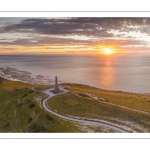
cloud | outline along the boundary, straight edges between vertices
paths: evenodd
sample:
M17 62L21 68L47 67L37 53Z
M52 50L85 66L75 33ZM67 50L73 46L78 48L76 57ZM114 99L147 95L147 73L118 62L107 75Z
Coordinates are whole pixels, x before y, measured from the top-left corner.
M42 34L63 35L73 34L84 35L107 36L111 36L111 34L109 33L107 33L107 31L112 29L117 30L117 29L126 31L131 30L136 30L133 28L131 29L131 26L138 26L149 25L150 23L150 19L148 18L94 18L96 17L90 18L81 18L83 17L79 18L55 18L48 19L44 18L43 19L39 18L27 19L23 20L21 23L9 25L4 27L0 28L0 32L2 33L5 32L30 32ZM145 22L143 21L146 20Z
M0 37L2 34L6 34L5 38L0 38L0 44L6 46L10 45L29 46L63 46L74 45L87 46L91 46L94 48L95 45L114 45L118 47L126 46L126 48L131 47L135 45L140 45L141 47L147 44L149 38L150 32L150 18L96 18L98 17L88 18L81 17L79 18L36 18L22 19L17 23L10 23L0 27Z

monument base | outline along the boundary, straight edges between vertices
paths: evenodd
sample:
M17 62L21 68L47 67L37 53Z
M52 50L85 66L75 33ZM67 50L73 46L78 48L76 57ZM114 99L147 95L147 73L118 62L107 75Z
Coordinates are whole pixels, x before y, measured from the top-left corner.
M62 93L63 91L59 89L57 92L54 88L54 90L50 91L55 94Z

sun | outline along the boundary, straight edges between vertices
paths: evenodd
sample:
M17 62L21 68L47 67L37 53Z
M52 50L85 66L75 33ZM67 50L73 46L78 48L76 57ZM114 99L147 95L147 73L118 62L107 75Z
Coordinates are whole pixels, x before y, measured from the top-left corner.
M103 50L104 54L109 55L113 53L113 51L111 49L107 48L105 50L104 48L104 52Z

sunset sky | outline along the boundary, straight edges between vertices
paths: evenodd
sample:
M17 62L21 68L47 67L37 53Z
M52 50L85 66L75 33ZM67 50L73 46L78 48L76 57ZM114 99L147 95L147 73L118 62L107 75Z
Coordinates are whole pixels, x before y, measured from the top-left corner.
M73 53L78 52L89 53L87 52L98 53L102 53L104 49L108 48L112 49L114 53L150 53L150 18L98 18L94 17L90 18L32 18L7 18L3 17L5 18L0 18L0 54L18 54L41 53L57 53L68 52Z

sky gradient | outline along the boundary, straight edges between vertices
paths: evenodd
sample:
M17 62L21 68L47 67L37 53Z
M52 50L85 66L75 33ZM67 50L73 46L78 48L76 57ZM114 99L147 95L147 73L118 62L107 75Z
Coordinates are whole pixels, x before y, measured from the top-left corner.
M29 54L34 53L62 53L67 52L71 53L75 52L86 53L102 53L105 48L110 48L116 53L150 53L150 18L98 18L94 17L90 18L83 18L81 17L77 18L72 18L0 18L0 54Z

